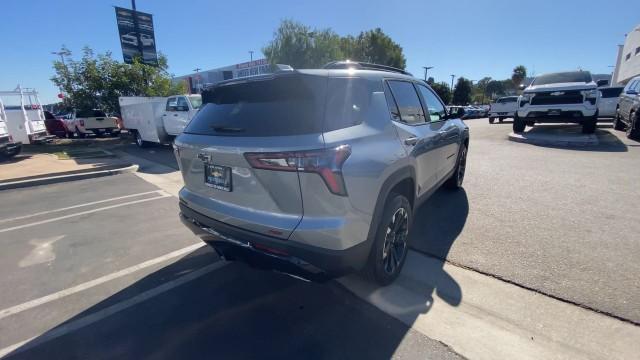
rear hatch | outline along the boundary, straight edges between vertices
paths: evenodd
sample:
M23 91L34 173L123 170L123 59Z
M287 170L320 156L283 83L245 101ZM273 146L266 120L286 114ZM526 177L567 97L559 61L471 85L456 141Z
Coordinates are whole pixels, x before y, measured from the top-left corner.
M286 239L302 219L303 207L297 170L299 165L296 154L325 148L322 133L327 78L318 74L293 72L222 84L203 93L204 105L175 142L176 153L185 183L180 197L190 208L207 216L225 223L259 233Z

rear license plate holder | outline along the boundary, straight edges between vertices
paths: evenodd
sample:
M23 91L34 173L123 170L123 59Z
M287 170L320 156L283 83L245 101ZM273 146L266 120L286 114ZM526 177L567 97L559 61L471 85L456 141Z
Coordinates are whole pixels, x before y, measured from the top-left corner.
M230 192L232 191L232 172L230 167L212 164L208 164L204 163L204 177L205 185L213 188L218 190Z

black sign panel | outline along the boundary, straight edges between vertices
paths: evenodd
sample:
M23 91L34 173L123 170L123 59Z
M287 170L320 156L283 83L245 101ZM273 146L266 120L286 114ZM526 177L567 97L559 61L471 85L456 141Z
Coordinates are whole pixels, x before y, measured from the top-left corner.
M132 10L118 7L115 7L116 17L124 61L126 63L132 63L134 58L138 57L145 64L158 66L157 56L152 15L137 11L135 19Z

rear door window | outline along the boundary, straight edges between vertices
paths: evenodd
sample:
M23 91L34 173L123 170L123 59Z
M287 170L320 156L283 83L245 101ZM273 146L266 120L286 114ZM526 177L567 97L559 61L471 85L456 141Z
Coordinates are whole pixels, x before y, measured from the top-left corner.
M398 107L400 115L400 121L410 125L420 125L425 123L425 116L416 90L411 82L403 81L389 80L388 84L394 99Z
M185 129L185 133L206 135L263 137L270 136L287 136L318 133L322 133L327 77L293 74L279 76L272 78L222 85L204 91L202 95L203 106ZM353 111L349 114L354 115Z
M324 131L330 131L345 128L361 124L364 120L370 107L371 97L375 89L370 81L360 78L329 78L327 86L326 107Z

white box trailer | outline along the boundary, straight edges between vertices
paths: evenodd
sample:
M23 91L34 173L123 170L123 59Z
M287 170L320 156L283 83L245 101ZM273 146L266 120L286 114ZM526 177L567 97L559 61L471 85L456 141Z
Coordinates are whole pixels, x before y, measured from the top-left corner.
M173 138L181 133L191 119L197 112L201 104L201 95L178 95L167 97L119 97L120 111L124 127L134 135L138 146L143 147L151 143L167 144L171 142Z
M37 91L33 89L24 89L19 86L14 91L0 91L0 99L13 100L10 107L6 101L4 111L6 118L6 123L9 133L15 141L25 144L30 144L45 141L52 138L46 134L45 119L42 107L39 100Z
M6 115L2 101L0 99L0 160L5 158L9 158L16 155L20 152L21 148L21 142L15 142L10 134L9 135L8 128L6 122Z

